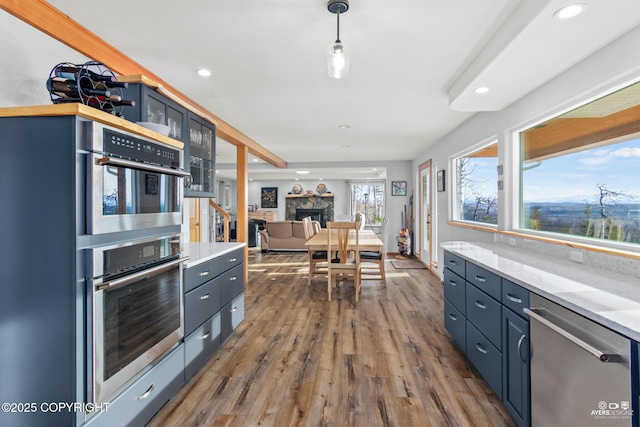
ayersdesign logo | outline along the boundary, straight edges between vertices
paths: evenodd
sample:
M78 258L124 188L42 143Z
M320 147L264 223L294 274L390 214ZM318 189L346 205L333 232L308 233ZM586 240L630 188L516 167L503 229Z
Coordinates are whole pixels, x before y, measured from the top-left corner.
M591 415L596 419L601 420L610 419L629 419L633 416L633 411L630 407L630 401L612 402L601 401L597 404L598 408L591 411Z

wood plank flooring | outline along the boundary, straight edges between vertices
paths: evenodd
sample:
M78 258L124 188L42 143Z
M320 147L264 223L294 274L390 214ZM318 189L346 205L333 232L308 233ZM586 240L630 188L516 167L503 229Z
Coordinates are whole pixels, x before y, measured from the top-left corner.
M387 286L376 280L363 280L360 302L356 306L353 284L343 283L334 291L331 302L327 302L326 281L318 277L307 287L307 253L262 253L251 251L249 266L249 281L245 286L245 320L206 365L151 421L149 426L431 426L515 426L514 422L496 396L451 340L443 325L443 288L437 277L425 269L395 269L390 262L386 262Z

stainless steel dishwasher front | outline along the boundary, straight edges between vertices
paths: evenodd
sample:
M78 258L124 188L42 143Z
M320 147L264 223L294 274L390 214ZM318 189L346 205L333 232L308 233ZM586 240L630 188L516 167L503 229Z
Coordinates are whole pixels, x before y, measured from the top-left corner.
M530 309L524 309L530 319L531 359L531 418L533 427L564 426L632 426L632 407L630 361L630 340L588 319L535 294L531 294Z

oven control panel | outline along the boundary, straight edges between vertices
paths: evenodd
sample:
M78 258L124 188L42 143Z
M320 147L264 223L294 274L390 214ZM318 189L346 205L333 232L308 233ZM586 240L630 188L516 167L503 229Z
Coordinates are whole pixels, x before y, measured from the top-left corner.
M129 159L135 161L139 161L167 167L180 168L180 151L148 140L117 132L105 128L103 131L103 150L105 154L114 155Z

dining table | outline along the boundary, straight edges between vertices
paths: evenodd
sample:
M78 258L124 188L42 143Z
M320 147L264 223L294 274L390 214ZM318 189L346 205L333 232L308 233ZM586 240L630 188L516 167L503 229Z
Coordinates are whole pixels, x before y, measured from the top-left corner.
M360 251L381 251L384 245L382 241L374 231L365 229L358 232L359 248ZM328 229L320 229L320 231L305 242L305 245L309 251L320 251L327 250L328 242ZM347 246L348 249L355 249L355 230L350 230ZM336 241L336 244L333 250L337 249L337 230L332 230L335 234L335 238L332 238L332 242Z

